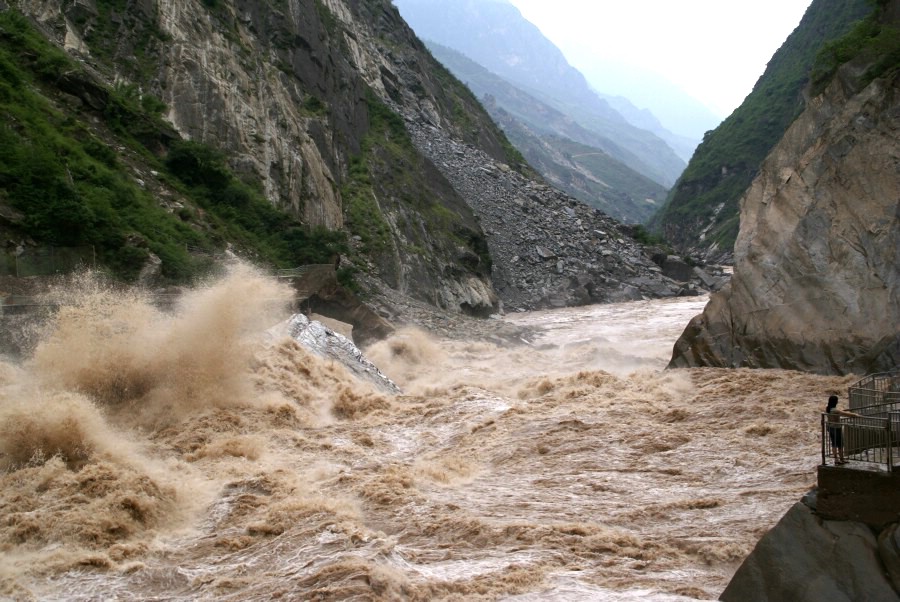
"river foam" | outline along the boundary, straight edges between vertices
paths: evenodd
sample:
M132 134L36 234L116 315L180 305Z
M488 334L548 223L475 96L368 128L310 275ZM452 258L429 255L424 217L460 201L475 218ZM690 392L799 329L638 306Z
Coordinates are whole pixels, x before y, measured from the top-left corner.
M756 541L812 483L819 453L818 412L830 392L842 393L853 380L788 372L707 369L663 371L672 343L703 300L675 300L530 313L507 317L539 334L529 343L514 347L434 339L419 331L402 331L366 352L406 393L388 396L354 380L342 366L311 354L291 339L267 340L262 333L286 317L289 290L247 267L236 267L229 275L187 294L173 311L162 312L138 292L118 292L93 278L58 293L64 301L27 359L0 365L0 596L16 599L327 600L687 600L715 598Z

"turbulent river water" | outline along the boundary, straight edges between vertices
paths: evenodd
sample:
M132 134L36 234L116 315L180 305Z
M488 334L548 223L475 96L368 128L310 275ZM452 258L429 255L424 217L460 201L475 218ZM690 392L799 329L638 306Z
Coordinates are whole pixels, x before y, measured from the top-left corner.
M62 292L66 302L41 331L28 358L0 364L0 597L19 600L714 600L759 538L813 485L819 457L818 416L829 393L843 394L852 380L791 372L710 369L664 370L676 337L705 303L703 298L642 302L518 314L505 317L537 334L515 346L433 339L421 332L406 330L364 351L405 393L390 397L352 379L343 367L310 354L294 341L262 335L285 316L289 290L243 267L222 280L187 294L173 311L162 313L138 293L118 294L92 280Z

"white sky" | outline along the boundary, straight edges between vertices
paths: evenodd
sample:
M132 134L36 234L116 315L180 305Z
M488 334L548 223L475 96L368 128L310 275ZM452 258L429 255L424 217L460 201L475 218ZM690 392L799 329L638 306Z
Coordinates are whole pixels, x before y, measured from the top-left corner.
M588 47L598 59L615 61L658 73L723 117L729 115L749 93L774 53L798 24L812 0L611 0L510 0L519 10L562 50L572 64L579 68L577 56L581 56Z

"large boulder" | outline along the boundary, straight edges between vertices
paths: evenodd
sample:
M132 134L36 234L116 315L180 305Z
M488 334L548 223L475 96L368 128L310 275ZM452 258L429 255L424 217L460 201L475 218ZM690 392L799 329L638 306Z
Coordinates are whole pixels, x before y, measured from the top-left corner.
M900 597L885 574L879 554L878 541L866 524L856 522L823 520L803 503L796 503L785 515L778 524L761 539L752 553L745 560L720 597L724 602L779 602L787 600L794 602L850 602L858 600L898 601Z
M895 74L892 78L876 80L858 91L851 70L844 70L820 96L813 98L763 164L759 174L742 199L740 234L736 242L734 274L730 283L712 297L704 312L690 323L676 345L670 367L702 366L780 368L835 374L880 372L900 365L900 136L900 78Z
M367 359L353 341L318 321L312 320L302 314L295 314L286 321L272 328L267 332L269 343L273 343L286 336L291 338L311 352L327 360L333 361L344 366L354 377L373 386L381 392L393 395L401 393L400 388L377 368L372 362Z

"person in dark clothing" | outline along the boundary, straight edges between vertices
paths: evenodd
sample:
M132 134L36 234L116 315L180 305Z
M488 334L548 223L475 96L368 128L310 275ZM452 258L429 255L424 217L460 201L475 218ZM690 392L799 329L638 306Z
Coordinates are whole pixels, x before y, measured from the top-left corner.
M860 415L849 411L837 409L839 399L837 395L831 395L828 400L828 403L825 411L827 415L827 426L829 438L831 442L831 447L835 465L843 465L847 462L844 456L842 434L841 417L861 417Z

